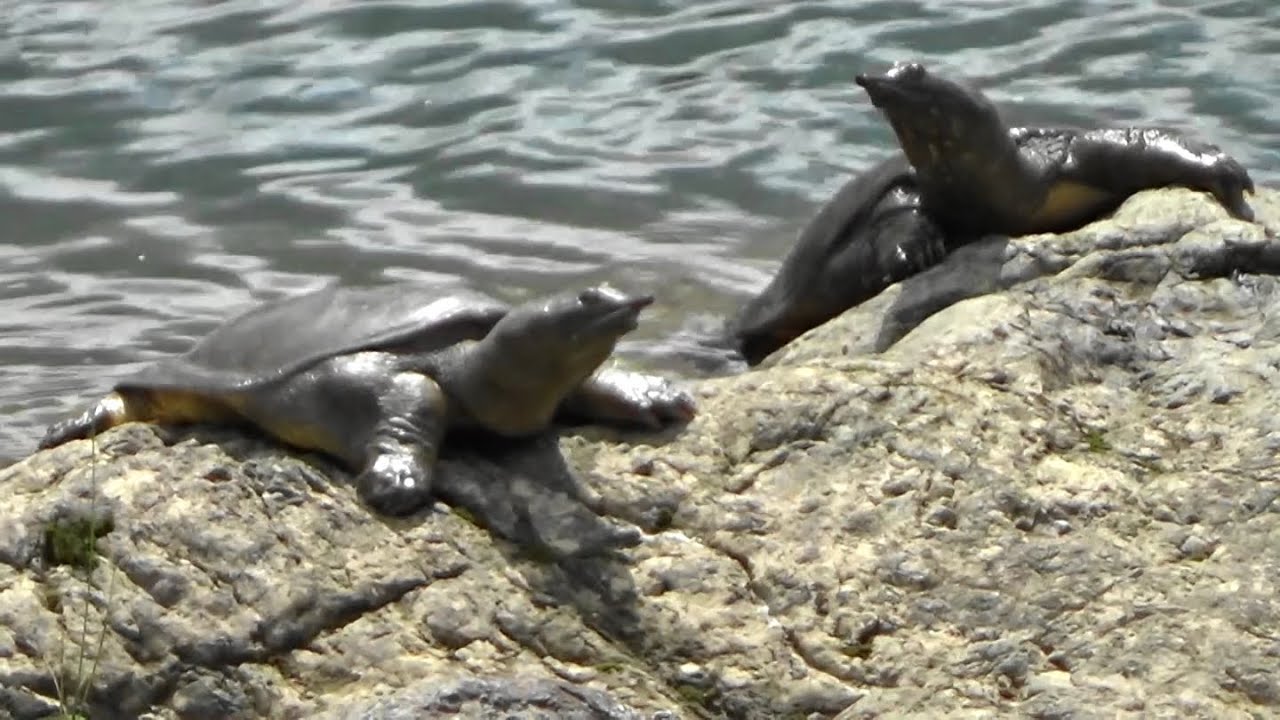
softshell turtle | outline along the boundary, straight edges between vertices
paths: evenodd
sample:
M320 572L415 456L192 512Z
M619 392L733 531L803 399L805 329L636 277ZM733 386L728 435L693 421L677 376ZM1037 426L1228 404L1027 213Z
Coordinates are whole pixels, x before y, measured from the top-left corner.
M1210 192L1235 218L1253 219L1243 194L1255 187L1246 169L1214 145L1158 128L1131 128L1084 131L1062 128L1009 128L995 106L978 88L934 74L918 63L898 64L884 74L859 74L855 80L890 121L902 150L847 182L804 229L767 287L744 306L733 324L733 343L753 366L795 338L900 281L935 264L956 247L993 234L1013 235L1074 230L1108 213L1138 190L1174 185Z
M441 297L414 285L401 284L359 289L336 286L263 304L225 323L183 355L160 361L117 383L112 391L79 416L52 424L39 446L44 449L130 421L248 423L293 446L326 452L359 474L355 483L363 499L381 513L410 514L429 500L433 467L446 429L477 428L508 436L530 435L546 429L555 419L627 424L656 429L691 419L696 409L690 396L663 378L601 367L621 337L636 327L640 311L654 300L651 295L628 295L608 286L597 286L511 306L478 294L460 293Z

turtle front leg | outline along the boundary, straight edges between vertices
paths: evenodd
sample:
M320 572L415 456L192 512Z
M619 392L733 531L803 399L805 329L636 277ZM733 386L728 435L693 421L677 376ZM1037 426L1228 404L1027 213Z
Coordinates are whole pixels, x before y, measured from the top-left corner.
M419 373L404 372L395 376L377 398L379 416L367 445L365 466L354 482L362 500L376 511L388 515L399 516L411 514L428 503L432 495L432 477L445 431L447 416L447 402L439 384Z
M696 404L691 396L663 377L632 372L614 368L607 368L598 371L584 382L560 404L560 414L563 418L594 423L632 425L657 430L690 421L696 415Z
M441 388L431 379L419 373L400 371L400 360L392 354L370 351L332 359L297 375L266 392L248 394L236 400L237 407L246 418L275 437L295 447L321 451L341 461L350 470L356 473L354 484L362 500L380 514L403 515L417 511L431 499L432 474L444 432L447 404Z
M1244 199L1244 192L1254 193L1254 184L1247 170L1239 162L1214 145L1165 130L1146 128L1096 130L1082 133L1072 140L1065 170L1070 178L1126 196L1141 190L1177 185L1211 193L1233 216L1245 220L1253 220L1253 212Z

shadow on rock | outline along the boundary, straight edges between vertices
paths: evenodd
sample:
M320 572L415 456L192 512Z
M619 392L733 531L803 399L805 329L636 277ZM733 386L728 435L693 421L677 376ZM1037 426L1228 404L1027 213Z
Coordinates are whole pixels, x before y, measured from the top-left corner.
M534 677L484 678L471 676L447 680L435 678L425 680L367 705L363 705L328 716L336 720L416 720L420 718L448 716L469 717L512 717L553 720L640 720L645 717L601 691L577 686L567 682Z
M512 544L500 549L522 573L533 591L556 603L575 607L588 625L615 639L624 640L637 635L636 591L627 560L620 550L638 545L644 536L637 527L606 518L597 513L602 503L576 477L563 456L557 438L550 434L522 441L473 436L454 443L439 464L436 490L438 497L471 518L490 533Z
M535 438L516 441L477 436L464 437L452 442L437 466L435 492L438 497L491 533L530 552L556 559L604 554L638 544L642 535L637 528L617 523L600 516L593 508L593 500L568 467L554 435L546 434Z
M574 476L560 451L556 435L549 433L526 439L500 438L481 433L461 433L451 436L437 464L434 481L436 497L452 507L454 512L500 539L510 542L536 557L554 559L604 554L638 544L642 536L638 528L609 520L595 512L598 503ZM169 430L156 428L167 446L189 439L201 445L216 445L240 463L243 471L261 492L301 502L306 490L328 486L332 477L341 485L350 485L351 475L324 456L307 453L293 453L304 461L283 466L277 461L284 450L251 432L205 426ZM369 509L370 516L395 529L419 525L434 513L434 506L402 518L381 516Z
M636 636L636 591L625 556L619 551L640 544L644 535L638 527L600 515L601 500L581 483L567 463L554 432L526 439L499 438L485 433L457 433L451 436L436 466L435 493L456 514L508 544L498 547L514 567L520 567L532 590L559 604L572 605L596 630L622 641ZM231 455L242 460L245 475L261 485L263 493L288 494L301 498L307 486L315 487L329 476L347 485L350 476L321 456L312 455L284 470L276 462L264 465L252 455L262 447L251 438L238 439L234 431L210 428L187 431L183 436L222 446ZM375 517L394 529L419 525L438 511L433 507L404 518Z
M1012 284L1004 275L1004 266L1010 242L1007 237L992 237L963 247L951 253L943 263L901 282L901 292L885 314L874 342L874 352L883 352L935 313L966 299L994 292Z

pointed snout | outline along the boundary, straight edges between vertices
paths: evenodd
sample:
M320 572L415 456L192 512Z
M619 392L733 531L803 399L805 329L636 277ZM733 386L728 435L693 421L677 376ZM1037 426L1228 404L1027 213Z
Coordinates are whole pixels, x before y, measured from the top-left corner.
M883 73L860 73L855 76L855 82L866 91L873 103L879 107L880 101L908 97L913 93L913 89L926 81L927 72L922 64L916 63L900 63Z
M655 296L652 294L643 294L641 295L633 296L627 304L630 307L637 312L642 310L655 302Z

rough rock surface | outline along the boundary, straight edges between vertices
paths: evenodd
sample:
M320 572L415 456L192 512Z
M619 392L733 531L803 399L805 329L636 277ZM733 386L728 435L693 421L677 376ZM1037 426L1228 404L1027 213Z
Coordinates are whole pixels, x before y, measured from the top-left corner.
M378 520L361 507L343 475L316 457L294 457L257 440L208 430L174 434L136 425L35 455L0 474L0 716L38 717L57 702L49 669L71 669L81 642L96 655L99 629L107 628L91 690L92 717L227 718L486 716L615 718L990 717L1264 717L1280 713L1280 321L1280 192L1264 189L1252 199L1258 223L1236 221L1201 194L1164 189L1135 196L1110 218L1073 233L981 242L805 336L757 371L698 383L702 414L685 431L664 438L566 434L558 441L459 449L445 464L444 504L407 520ZM51 520L111 518L92 575L48 562L42 539Z

